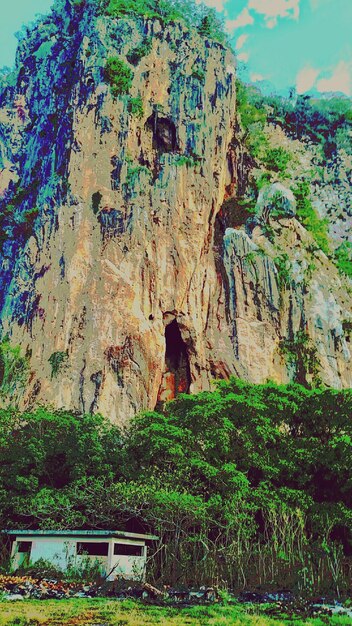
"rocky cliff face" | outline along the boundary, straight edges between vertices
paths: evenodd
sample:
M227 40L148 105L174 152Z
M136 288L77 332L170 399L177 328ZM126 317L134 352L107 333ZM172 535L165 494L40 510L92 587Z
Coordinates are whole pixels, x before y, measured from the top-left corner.
M20 406L48 403L82 411L98 411L123 423L142 408L151 408L179 392L209 389L211 379L236 374L258 383L270 377L278 381L319 379L336 387L352 385L352 372L345 320L350 320L351 298L336 269L322 251L312 250L310 235L295 218L291 198L281 189L281 198L289 212L272 226L274 244L260 222L253 229L227 227L226 203L239 185L233 141L235 130L235 73L233 56L224 46L178 24L162 27L158 20L115 19L97 14L92 4L80 9L64 2L61 9L31 30L19 46L15 73L6 79L0 99L2 238L2 330L29 360L29 378ZM107 59L116 56L126 60L134 75L129 94L113 97L104 72ZM270 189L257 208L270 219ZM278 249L288 255L278 265ZM143 56L135 54L144 44Z

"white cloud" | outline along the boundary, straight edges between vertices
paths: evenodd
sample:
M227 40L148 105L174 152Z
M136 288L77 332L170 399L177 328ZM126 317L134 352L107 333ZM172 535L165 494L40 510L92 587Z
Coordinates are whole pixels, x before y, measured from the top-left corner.
M317 83L317 87L318 91L323 92L341 92L349 96L352 96L352 63L348 64L347 62L342 60L337 65L329 78L321 78Z
M277 24L277 18L275 17L268 20L266 20L266 24L267 28L271 29L275 27Z
M320 71L312 67L307 65L300 70L297 75L296 80L296 89L298 94L304 93L310 90L315 84Z
M240 50L248 39L248 34L243 34L238 37L238 38L235 45L236 49L236 50Z
M300 0L249 0L248 5L248 9L254 10L255 12L264 16L267 28L273 28L277 25L277 21L279 17L285 18L286 17L293 19L298 19L300 11Z
M254 19L253 17L249 12L247 7L242 10L242 11L237 17L236 19L232 20L227 20L226 23L226 27L229 32L231 32L235 30L235 29L242 28L248 25L250 25L254 23Z
M260 81L265 80L265 78L262 74L256 73L251 73L250 76L250 81L252 82L256 82Z
M242 52L236 56L239 61L246 62L249 60L249 53L247 52Z

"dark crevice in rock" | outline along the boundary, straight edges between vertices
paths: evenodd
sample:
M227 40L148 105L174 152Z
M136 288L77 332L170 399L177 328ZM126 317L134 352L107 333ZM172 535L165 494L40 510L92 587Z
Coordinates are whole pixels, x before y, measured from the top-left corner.
M151 116L147 119L146 125L153 131L153 149L157 151L159 154L176 152L177 147L177 136L176 127L173 121L168 118L159 116L157 111L155 110Z
M92 194L92 208L95 215L97 214L100 208L100 205L103 195L98 191Z
M119 156L113 156L111 159L112 170L111 173L111 188L114 192L120 188L121 174L121 173L123 162L122 160L117 157Z
M86 360L85 358L83 361L83 366L80 372L79 385L79 393L80 409L83 415L85 412L85 395L84 390L85 380Z
M94 397L90 407L90 413L93 413L97 408L100 392L103 381L103 374L102 370L99 371L91 375L91 381L95 384L95 388Z
M219 212L215 219L214 226L214 253L216 270L224 289L225 295L225 313L227 322L231 322L230 301L230 296L231 298L229 279L224 263L224 236L226 228L226 216Z
M165 366L161 384L159 391L157 408L164 402L172 399L181 393L189 393L191 382L191 376L188 349L186 344L182 337L178 323L175 319L165 327Z

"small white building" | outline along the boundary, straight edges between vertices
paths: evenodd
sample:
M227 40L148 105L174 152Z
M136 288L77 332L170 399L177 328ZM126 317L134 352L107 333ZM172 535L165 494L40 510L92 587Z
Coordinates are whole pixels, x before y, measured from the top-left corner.
M109 531L71 530L61 531L39 530L11 530L6 532L13 540L11 556L14 571L25 562L32 564L42 558L63 572L71 566L78 568L88 562L100 564L102 574L110 581L120 577L130 579L144 581L145 577L147 554L147 543L159 539L156 536L118 531Z

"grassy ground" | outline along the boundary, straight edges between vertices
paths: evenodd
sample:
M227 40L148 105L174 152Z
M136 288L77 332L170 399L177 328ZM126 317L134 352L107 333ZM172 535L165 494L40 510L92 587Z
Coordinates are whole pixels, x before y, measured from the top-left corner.
M235 606L222 606L218 605L194 607L186 609L178 609L150 606L146 606L130 600L122 601L99 599L72 599L57 601L38 601L26 600L18 603L8 602L0 602L0 626L132 626L152 626L158 624L162 626L236 626L240 625L249 626L323 626L327 625L338 626L350 626L350 619L339 617L324 617L304 620L291 618L273 619L259 614L259 609L253 609Z

